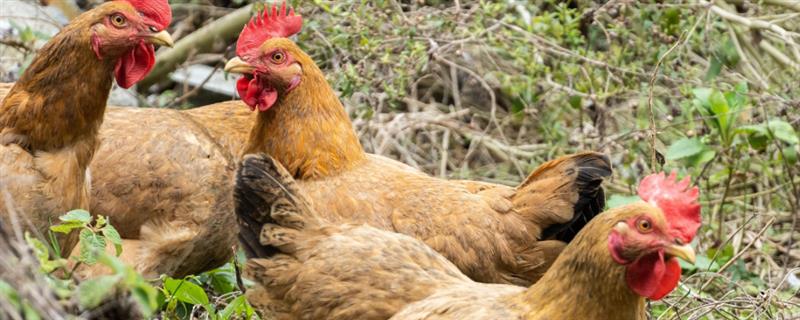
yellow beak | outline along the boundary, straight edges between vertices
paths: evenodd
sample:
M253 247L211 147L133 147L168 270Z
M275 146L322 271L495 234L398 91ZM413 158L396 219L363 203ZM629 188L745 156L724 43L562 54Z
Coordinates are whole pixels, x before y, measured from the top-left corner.
M665 253L672 256L680 258L690 263L694 264L696 260L696 255L694 249L688 244L683 245L671 245L665 247Z
M173 47L174 43L172 38L170 34L165 30L163 31L146 36L146 41L147 41L153 44L162 46Z
M224 69L225 72L233 73L248 74L252 73L255 69L254 67L240 59L239 57L235 57L228 61L225 66Z

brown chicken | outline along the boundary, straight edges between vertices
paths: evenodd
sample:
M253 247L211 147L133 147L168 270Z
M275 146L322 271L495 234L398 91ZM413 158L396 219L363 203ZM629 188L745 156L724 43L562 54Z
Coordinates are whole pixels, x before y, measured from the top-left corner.
M154 44L171 45L172 41L165 29L171 20L171 11L166 1L122 0L104 4L77 17L46 44L21 77L7 93L0 107L0 189L10 192L9 204L4 197L0 197L0 217L10 219L6 206L13 206L25 216L32 228L44 235L51 222L56 222L57 216L71 209L89 209L88 196L90 180L87 168L99 143L97 132L102 121L108 95L114 79L122 87L128 88L144 77L154 65ZM76 233L59 239L62 254L68 254L76 242Z
M452 263L417 239L365 225L331 223L316 212L302 193L302 189L276 161L263 155L246 157L237 177L236 210L240 225L240 239L249 258L246 273L267 289L248 293L248 300L280 319L602 319L646 320L645 299L660 299L675 288L680 278L681 270L676 257L694 263L695 253L689 245L700 225L700 211L697 187L690 188L688 178L678 183L673 174L666 178L663 173L646 177L639 186L639 194L643 201L610 210L593 218L567 246L552 266L537 283L528 288L510 285L477 283L468 278Z
M254 116L239 101L220 103L190 110L109 107L100 133L103 141L90 167L93 175L92 212L108 216L123 238L123 252L121 258L148 276L166 274L176 277L199 273L220 266L230 259L236 238L232 191L234 171L248 133L254 122ZM95 275L99 270L82 269L80 275Z
M325 218L334 222L365 223L378 228L402 233L421 240L451 261L465 274L476 281L528 285L540 277L564 246L584 224L602 209L604 201L601 182L612 173L608 158L598 153L582 153L564 157L543 164L516 188L473 181L451 181L434 178L393 160L365 153L342 105L314 62L287 37L299 31L303 20L283 7L253 18L240 35L237 50L238 57L226 64L226 70L245 74L236 85L245 103L260 112L245 149L245 153L265 152L286 167L293 177L299 178L298 186Z

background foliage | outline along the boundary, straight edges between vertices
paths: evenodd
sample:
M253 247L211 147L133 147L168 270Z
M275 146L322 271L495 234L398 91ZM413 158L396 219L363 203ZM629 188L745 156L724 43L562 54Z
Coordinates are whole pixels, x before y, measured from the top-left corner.
M663 300L649 305L653 319L795 319L800 316L800 255L798 138L800 99L800 2L775 0L668 1L436 1L381 0L373 1L291 1L306 20L297 41L319 64L345 104L368 151L385 154L441 177L476 179L514 185L538 164L562 154L588 149L606 152L612 157L616 172L607 186L610 207L630 202L638 178L661 169L691 176L701 188L704 224L695 244L701 254L695 266L683 265L685 275L678 289ZM195 277L148 282L107 255L93 258L116 269L116 275L78 284L49 273L55 295L75 302L79 311L93 308L110 296L135 299L145 315L187 319L192 317L221 318L253 312L239 293L234 264ZM216 19L248 9L246 0L180 0L172 1L175 17L171 32L183 40ZM138 101L146 106L187 108L229 98L168 79L166 75L138 88ZM176 62L179 69L201 64L219 69L232 54L232 38L221 37ZM21 67L35 51L35 43L48 36L20 28L3 38L4 49L24 52ZM106 221L71 220L61 223L86 229L81 246L115 241ZM48 258L43 244L32 241L46 273L66 263ZM0 281L0 294L15 296L14 288ZM92 256L72 257L86 263ZM77 3L90 7L90 0Z

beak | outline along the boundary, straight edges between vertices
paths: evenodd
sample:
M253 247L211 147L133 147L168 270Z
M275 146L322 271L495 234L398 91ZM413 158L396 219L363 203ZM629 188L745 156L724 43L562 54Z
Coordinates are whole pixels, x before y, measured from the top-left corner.
M233 73L248 74L252 73L255 69L254 67L240 59L239 57L235 57L228 61L224 68L225 72Z
M682 245L678 245L674 244L665 247L665 253L672 256L680 258L690 263L694 264L696 260L696 255L694 249L688 244Z
M173 47L174 43L172 38L170 34L165 30L157 33L150 34L145 37L145 40L153 44L162 46Z

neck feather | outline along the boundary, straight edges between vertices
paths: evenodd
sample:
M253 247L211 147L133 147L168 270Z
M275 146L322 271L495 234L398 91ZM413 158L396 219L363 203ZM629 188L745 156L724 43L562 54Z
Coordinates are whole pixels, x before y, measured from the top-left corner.
M620 217L610 211L593 219L565 249L540 280L517 298L515 302L526 307L528 311L528 319L578 319L590 313L598 319L624 319L641 320L645 319L645 300L628 288L625 279L625 267L613 261L609 252L607 243L610 230Z
M86 139L96 139L96 134L102 121L107 99L113 80L112 74L116 63L108 58L99 62L91 48L90 16L88 12L75 20L46 44L3 101L0 111L0 143L16 143L27 146L31 150L53 150L69 146Z
M321 71L307 55L298 50L293 55L302 66L303 72L301 83L293 90L287 94L280 94L278 100L268 111L260 113L257 121L251 133L245 153L265 152L280 161L296 178L314 178L330 176L349 169L363 161L366 156L343 106L325 79Z

